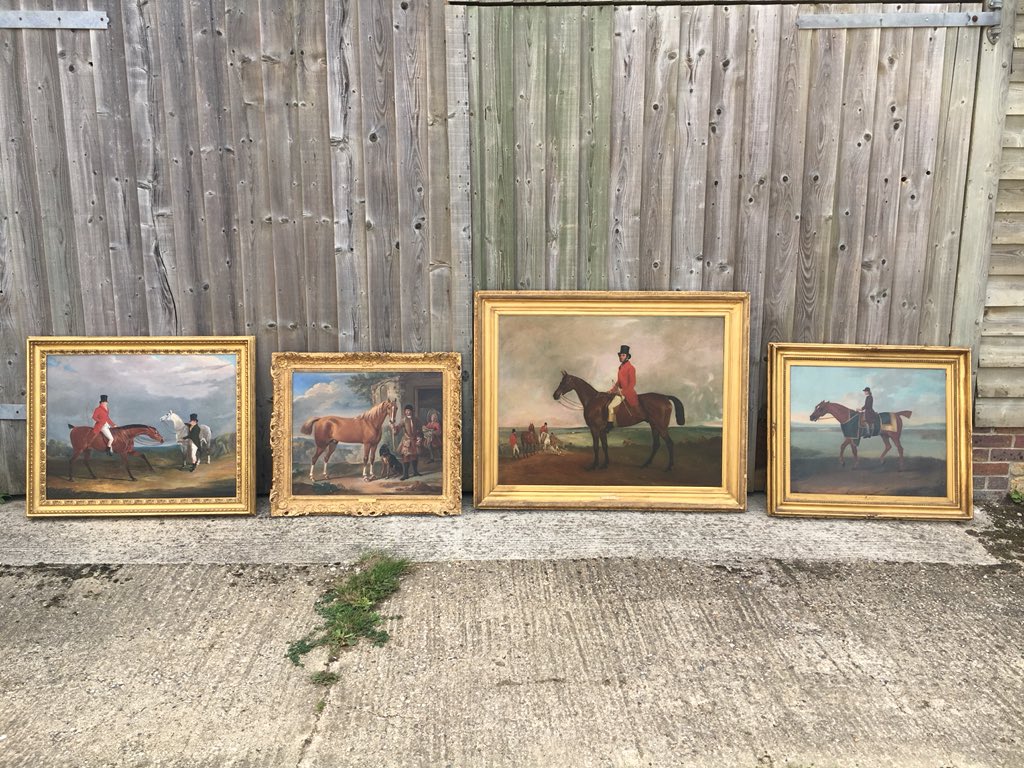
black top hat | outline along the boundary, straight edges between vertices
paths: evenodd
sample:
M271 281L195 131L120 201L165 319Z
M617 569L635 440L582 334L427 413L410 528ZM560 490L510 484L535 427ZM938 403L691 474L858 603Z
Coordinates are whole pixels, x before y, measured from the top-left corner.
M627 358L631 358L630 349L628 345L621 345L619 353L620 355L625 354Z
M198 421L198 415L195 413L191 413L189 417L190 422L191 421Z
M409 411L413 411L415 410L412 404L406 404L403 409L403 412L407 410Z
M108 400L108 395L104 394L101 394L99 398L100 403L101 402L107 402Z

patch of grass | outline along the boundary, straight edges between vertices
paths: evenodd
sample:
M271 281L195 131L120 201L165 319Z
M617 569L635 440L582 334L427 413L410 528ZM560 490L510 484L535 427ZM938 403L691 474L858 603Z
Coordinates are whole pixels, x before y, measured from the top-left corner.
M313 673L310 676L310 680L313 684L322 686L329 687L338 681L339 677L336 673L324 670Z
M1012 501L1018 504L1024 504L1024 492L1020 489L1016 488L1010 491L1009 496ZM2 494L0 494L0 501L2 501Z
M302 666L301 657L318 647L326 647L331 657L335 657L344 648L356 645L363 637L380 647L389 639L388 633L379 627L382 618L375 609L379 603L398 590L401 577L410 570L409 560L395 558L383 553L372 553L362 558L357 565L356 571L338 582L317 600L313 607L323 620L322 624L301 639L292 643L287 650L287 656L295 665Z

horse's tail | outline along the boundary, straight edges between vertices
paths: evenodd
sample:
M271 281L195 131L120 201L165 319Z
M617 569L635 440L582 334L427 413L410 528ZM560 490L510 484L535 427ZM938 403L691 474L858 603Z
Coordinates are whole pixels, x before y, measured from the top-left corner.
M685 412L683 404L679 398L671 395L667 395L668 399L670 399L674 405L677 424L681 426L685 424Z
M309 435L312 434L313 429L315 422L319 420L322 417L314 417L307 420L301 427L300 432L303 434Z
M893 414L900 417L909 419L912 414L912 410L902 410L904 411L899 411Z

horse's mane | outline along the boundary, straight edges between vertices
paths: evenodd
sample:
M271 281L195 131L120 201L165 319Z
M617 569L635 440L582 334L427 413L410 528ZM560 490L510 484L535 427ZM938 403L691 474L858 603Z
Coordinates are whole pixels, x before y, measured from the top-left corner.
M112 430L121 429L150 429L154 428L149 425L137 423L122 425L116 427L112 427Z
M383 400L355 418L371 420L369 419L376 414L389 404L390 400Z
M584 387L589 388L592 392L596 394L598 392L596 388L580 377L567 372L563 371L563 375L573 380Z

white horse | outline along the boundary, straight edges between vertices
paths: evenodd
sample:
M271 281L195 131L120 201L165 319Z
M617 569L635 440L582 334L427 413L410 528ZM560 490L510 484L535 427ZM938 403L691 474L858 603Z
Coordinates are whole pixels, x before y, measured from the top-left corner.
M161 417L160 421L170 423L175 433L177 442L182 449L183 467L190 464L192 442L188 437L189 429L187 424L174 412L169 410L165 415ZM211 463L212 432L209 426L200 424L200 444L196 459L200 461L204 454L208 464Z

